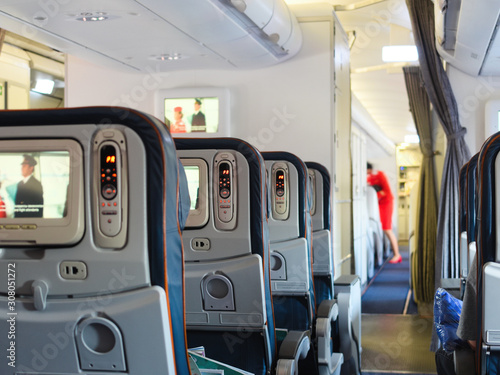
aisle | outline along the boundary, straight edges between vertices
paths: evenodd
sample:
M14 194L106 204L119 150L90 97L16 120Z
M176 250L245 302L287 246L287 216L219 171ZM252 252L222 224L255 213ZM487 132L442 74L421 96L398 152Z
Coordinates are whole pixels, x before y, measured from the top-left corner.
M431 317L423 317L416 315L392 315L362 314L362 374L436 374L434 353L429 350L433 322Z
M409 297L409 293L410 289L409 284L409 254L407 246L400 246L400 252L403 259L402 263L390 264L387 259L369 283L362 296L362 314L403 314L405 311L405 305L408 298L409 302L406 313L412 314L418 312L416 306Z
M434 355L430 350L430 345L433 321L432 314L418 315L417 305L413 302L410 292L410 286L409 255L407 246L400 246L400 250L403 260L400 264L391 264L386 260L364 291L362 297L362 373L368 375L391 374L436 374Z

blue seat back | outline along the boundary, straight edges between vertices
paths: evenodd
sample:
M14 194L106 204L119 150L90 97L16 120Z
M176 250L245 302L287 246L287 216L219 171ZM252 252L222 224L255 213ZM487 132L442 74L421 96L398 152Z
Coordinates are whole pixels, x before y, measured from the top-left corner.
M327 169L323 165L313 162L306 162L307 167L312 176L313 185L311 188L314 197L313 202L315 208L311 210L313 226L312 225L313 232L312 236L313 242L313 271L316 302L316 306L320 305L322 301L333 299L334 295L334 285L333 287L334 273L333 240L332 235L333 231L332 224L331 195L331 190L330 175Z
M460 251L460 277L466 278L475 253L475 249L477 212L476 208L477 196L476 186L477 178L477 163L479 154L476 154L461 168L459 178L460 193L459 197L460 201L459 212Z
M466 232L467 220L467 174L468 162L460 169L459 180L459 233Z
M224 362L255 374L265 374L272 370L276 361L276 343L270 283L269 246L266 199L266 173L263 158L256 149L242 140L231 138L199 139L180 138L175 140L177 149L182 162L188 167L203 168L205 177L200 176L199 186L190 190L197 196L192 198L199 206L192 206L191 215L200 217L200 210L209 209L209 216L201 214L202 220L187 220L195 224L187 227L183 234L186 257L186 274L188 339L190 347L204 346L208 357Z
M477 172L479 153L476 153L470 160L467 164L466 175L467 180L466 185L467 186L466 199L465 198L466 205L465 209L466 213L466 227L468 242L469 243L476 241L476 233L477 211Z
M500 133L496 133L484 142L478 157L477 170L477 220L476 224L477 260L477 268L468 272L477 272L477 303L476 307L477 317L477 332L476 373L481 374L489 373L488 367L490 362L485 358L495 359L498 367L500 343L496 338L495 334L500 328L497 317L498 305L498 285L500 281L497 276L498 270L492 273L486 270L490 264L489 270L497 268L500 259L499 244L500 232L497 227L499 214L497 205L500 199L498 179L500 168L500 164L498 160L498 155L500 151ZM485 352L491 352L491 357Z
M111 107L90 107L58 110L0 111L1 141L17 140L42 142L46 139L76 142L82 154L71 161L71 169L80 168L84 183L72 187L67 196L82 194L81 204L69 198L69 210L78 210L82 217L82 234L76 243L52 245L13 246L3 249L0 256L0 266L5 269L9 263L16 263L19 299L15 302L18 314L17 327L16 368L0 365L2 374L14 374L20 371L31 373L125 372L129 374L159 373L166 374L190 374L185 337L184 309L183 260L181 233L187 213L185 209L187 196L185 176L180 171L173 141L164 125L153 117L134 110ZM101 212L100 185L102 160L96 144L114 144L117 153L105 161L119 159L118 167L120 200L116 202L120 212L112 207ZM120 225L117 234L106 235L106 223L114 223L118 216ZM0 310L5 316L9 300L0 296ZM73 269L79 278L73 280L69 276ZM41 176L46 188L44 195L48 197L48 186Z
M269 221L271 244L271 256L275 259L273 264L275 267L271 281L274 298L275 318L277 327L297 330L310 330L314 320L316 308L312 267L312 221L310 211L311 198L308 173L305 163L295 155L287 152L262 152L268 171L269 190L272 195L273 173L273 166L282 166L288 170L289 184L289 215L284 219L276 218L271 213Z

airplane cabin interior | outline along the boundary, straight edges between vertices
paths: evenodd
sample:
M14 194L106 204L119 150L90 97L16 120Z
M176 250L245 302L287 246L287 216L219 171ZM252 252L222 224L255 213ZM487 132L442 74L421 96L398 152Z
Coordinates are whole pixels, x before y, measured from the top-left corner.
M2 375L266 375L497 374L500 369L500 262L499 197L500 153L500 1L460 0L211 0L0 0L0 343Z

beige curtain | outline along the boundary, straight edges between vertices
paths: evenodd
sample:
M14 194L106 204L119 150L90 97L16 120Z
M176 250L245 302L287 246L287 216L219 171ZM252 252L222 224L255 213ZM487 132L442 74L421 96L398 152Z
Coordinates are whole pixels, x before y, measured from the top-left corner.
M435 277L436 287L440 286L441 278L459 278L459 236L458 229L459 219L458 215L459 205L459 170L470 158L470 153L464 139L466 131L460 124L457 106L449 80L435 46L434 13L434 4L429 0L406 0L411 20L414 37L418 52L422 79L431 103L439 118L447 138L447 147L445 157L439 203L436 245L436 258ZM426 300L431 296L425 295Z
M417 302L425 302L432 301L434 296L434 280L436 245L437 215L437 198L435 182L434 153L433 147L434 143L429 99L423 84L419 67L403 67L410 108L420 140L420 147L423 157L420 172L417 212L417 222L415 230L416 244L412 266L412 280L414 297Z

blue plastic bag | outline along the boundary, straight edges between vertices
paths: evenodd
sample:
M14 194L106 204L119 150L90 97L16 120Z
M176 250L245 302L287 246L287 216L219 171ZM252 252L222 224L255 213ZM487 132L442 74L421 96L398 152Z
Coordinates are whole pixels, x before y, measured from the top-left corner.
M447 352L451 352L458 348L467 348L468 344L457 336L456 332L458 327L462 306L462 301L452 296L445 290L441 288L438 288L435 295L434 306L434 323L436 331L440 341Z
M489 375L497 375L500 367L500 361L499 354L497 353L492 353L486 357L486 373Z

